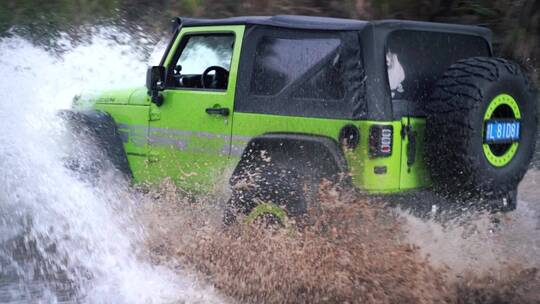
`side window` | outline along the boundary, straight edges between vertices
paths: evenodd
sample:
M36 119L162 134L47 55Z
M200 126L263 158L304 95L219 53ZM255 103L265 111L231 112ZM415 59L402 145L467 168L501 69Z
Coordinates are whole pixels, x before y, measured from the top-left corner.
M243 60L240 62L234 108L236 112L291 116L345 119L360 117L366 114L366 107L364 77L364 69L360 37L356 31L321 31L277 28L262 26L257 26L246 32L242 49Z
M305 98L315 100L324 100L343 99L344 91L342 78L343 74L340 53L341 40L330 38L284 39L265 36L261 38L256 48L254 67L250 87L250 95L263 96L274 96L281 93L290 86L294 85L294 91L287 97L294 98Z
M318 71L310 77L309 77L299 86L297 91L291 95L295 98L317 99L324 100L340 100L344 98L345 93L343 76L343 67L341 55L339 53L335 53L325 65Z
M169 75L172 75L169 80L171 86L181 88L192 88L222 90L226 90L228 85L229 74L235 38L233 34L195 34L184 36L183 41L180 43L181 51L177 57L175 64L171 68Z
M432 86L451 64L461 59L477 56L489 56L490 52L488 44L483 38L471 35L403 30L398 30L390 34L387 41L386 58L388 77L392 100L406 100L414 102L425 102L429 96Z

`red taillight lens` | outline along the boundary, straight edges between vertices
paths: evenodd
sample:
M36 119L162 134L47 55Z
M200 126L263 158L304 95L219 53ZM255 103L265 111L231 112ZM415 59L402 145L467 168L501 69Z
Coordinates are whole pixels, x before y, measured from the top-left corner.
M369 144L369 155L372 157L389 157L392 153L393 131L393 126L389 125L374 125L370 127Z

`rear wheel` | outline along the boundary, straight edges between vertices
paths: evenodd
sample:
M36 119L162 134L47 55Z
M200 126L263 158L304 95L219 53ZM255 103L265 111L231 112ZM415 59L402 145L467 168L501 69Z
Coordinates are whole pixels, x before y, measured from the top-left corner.
M503 198L516 189L527 170L535 148L537 109L535 92L529 80L517 64L503 59L478 57L462 60L451 66L435 86L430 102L426 107L428 111L426 137L426 162L430 170L435 187L441 193L462 198L476 197L493 198Z
M266 217L270 216L279 220L283 224L289 217L299 219L307 213L308 207L317 200L320 179L297 168L291 168L283 163L266 162L262 161L243 169L241 174L233 178L232 192L232 196L225 214L225 223L230 223L234 221L236 213L240 212L246 215L248 221L254 221L261 217Z
M266 228L271 227L283 228L288 226L288 217L286 211L280 207L274 204L270 203L260 203L252 209L246 218L246 223L251 224L260 225Z

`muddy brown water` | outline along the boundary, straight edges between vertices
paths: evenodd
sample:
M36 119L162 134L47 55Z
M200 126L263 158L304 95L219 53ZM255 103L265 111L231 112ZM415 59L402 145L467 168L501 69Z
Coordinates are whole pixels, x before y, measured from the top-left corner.
M441 223L417 218L402 211L386 207L359 193L343 197L330 189L323 189L321 208L309 215L310 219L303 229L271 229L252 224L239 224L225 228L221 223L220 199L208 197L194 201L186 198L170 181L145 194L142 222L148 228L146 244L154 263L192 270L200 280L213 286L232 302L251 303L511 303L540 303L540 277L537 269L540 264L539 209L536 205L538 172L529 172L521 187L520 206L516 211L506 215L474 214L467 221Z

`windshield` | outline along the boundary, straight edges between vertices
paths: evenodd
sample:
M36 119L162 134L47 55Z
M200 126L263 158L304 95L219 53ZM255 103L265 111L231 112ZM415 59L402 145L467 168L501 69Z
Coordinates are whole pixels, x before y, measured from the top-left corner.
M182 66L182 74L200 74L207 68L213 66L219 66L228 70L230 70L230 66L234 41L234 35L195 35L190 37L178 60L177 66Z

